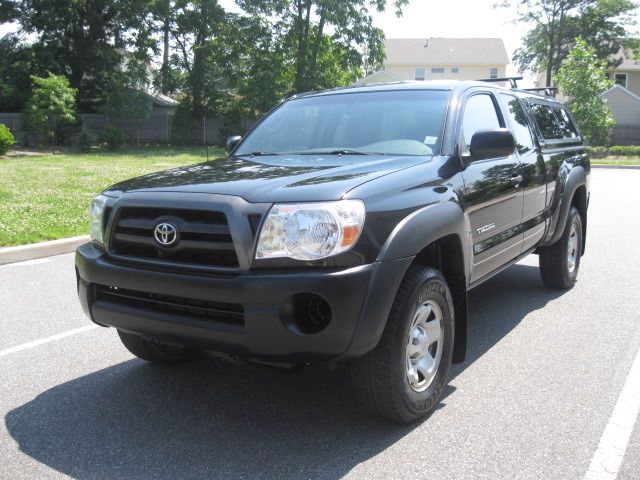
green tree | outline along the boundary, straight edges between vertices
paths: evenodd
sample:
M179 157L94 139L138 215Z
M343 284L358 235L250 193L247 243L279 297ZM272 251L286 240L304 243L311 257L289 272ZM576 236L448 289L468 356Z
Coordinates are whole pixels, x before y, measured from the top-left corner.
M211 110L211 105L207 103L211 96L206 93L215 89L215 85L220 80L219 71L220 65L210 61L214 58L215 42L221 29L224 28L227 16L223 8L219 5L217 0L196 0L192 1L178 0L175 4L175 27L173 35L179 53L176 58L179 68L186 72L184 89L189 95L193 113L198 115Z
M34 48L30 46L22 44L17 36L13 35L7 35L4 37L0 38L0 112L18 112L23 110L26 101L31 93L31 75L39 73L35 58Z
M50 74L46 78L38 77L31 77L34 85L32 97L28 101L24 112L23 129L27 136L34 137L36 143L47 141L54 145L56 144L56 132L68 125L75 124L75 117L76 89L70 87L67 77Z
M373 20L369 10L385 11L386 0L353 0L349 1L337 0L236 0L237 4L251 15L263 16L272 19L276 30L283 32L292 47L294 74L294 90L298 92L326 86L319 82L319 61L331 53L340 55L339 61L346 63L351 68L364 66L366 57L368 64L380 63L384 56L383 47L383 36L380 30L373 26ZM401 15L402 8L409 0L394 0L397 15ZM327 50L327 35L331 31L331 48Z
M604 100L599 94L612 86L612 82L605 76L606 64L597 58L596 51L580 37L576 39L575 46L570 52L554 79L563 94L568 97L568 104L586 139L593 145L604 145L608 140L615 122Z
M598 57L605 60L627 43L630 31L626 27L631 23L633 12L637 6L632 0L505 0L498 3L498 7L513 8L516 12L516 20L531 27L523 39L523 46L516 51L513 59L521 71L529 70L546 72L546 85L550 86L554 74L558 72L561 64L575 44L575 38L581 35L589 41L595 49Z
M41 72L47 71L68 77L71 85L78 90L78 104L84 111L96 111L108 91L112 77L123 60L123 53L128 49L139 60L149 61L157 48L147 0L4 0L0 13L0 22L19 22L22 33L38 36L33 46L37 54L38 65Z

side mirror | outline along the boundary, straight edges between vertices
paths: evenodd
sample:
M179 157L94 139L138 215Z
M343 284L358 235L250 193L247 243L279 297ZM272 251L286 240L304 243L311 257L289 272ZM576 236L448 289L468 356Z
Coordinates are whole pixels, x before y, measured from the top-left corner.
M515 139L511 131L505 128L491 130L481 130L476 132L472 137L470 147L471 160L506 157L513 154L516 148L516 144Z
M227 153L231 153L239 143L241 141L242 137L238 135L234 135L227 138L226 143L226 151Z

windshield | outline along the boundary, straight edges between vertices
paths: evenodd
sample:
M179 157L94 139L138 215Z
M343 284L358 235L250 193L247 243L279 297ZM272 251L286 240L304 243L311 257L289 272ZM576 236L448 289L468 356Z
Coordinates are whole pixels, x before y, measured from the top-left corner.
M449 94L445 91L414 90L339 94L308 97L288 101L263 120L242 143L234 155L319 154L351 155L364 154L407 155L431 155L439 150L443 128L444 117Z

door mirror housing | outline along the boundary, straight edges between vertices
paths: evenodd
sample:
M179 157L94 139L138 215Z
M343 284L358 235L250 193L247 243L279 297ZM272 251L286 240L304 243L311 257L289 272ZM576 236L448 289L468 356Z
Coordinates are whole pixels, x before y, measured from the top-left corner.
M481 159L506 157L512 155L516 149L516 144L515 139L511 131L505 128L490 130L478 130L472 137L469 149L472 161Z
M242 138L241 136L237 135L232 135L234 136L229 136L226 141L226 151L228 154L231 153L240 142Z

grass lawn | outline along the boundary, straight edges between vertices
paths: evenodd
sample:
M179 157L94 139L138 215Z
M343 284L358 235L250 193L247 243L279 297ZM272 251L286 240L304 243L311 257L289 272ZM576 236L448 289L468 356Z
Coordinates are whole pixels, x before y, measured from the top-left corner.
M148 147L146 148L126 149L116 152L97 151L84 154L52 154L0 157L0 247L64 238L88 233L88 211L91 198L113 183L136 176L177 166L206 161L205 147ZM223 154L223 150L210 148L209 155L215 157Z
M615 165L636 165L640 166L640 157L626 156L608 156L603 158L592 158L591 161L592 164Z

